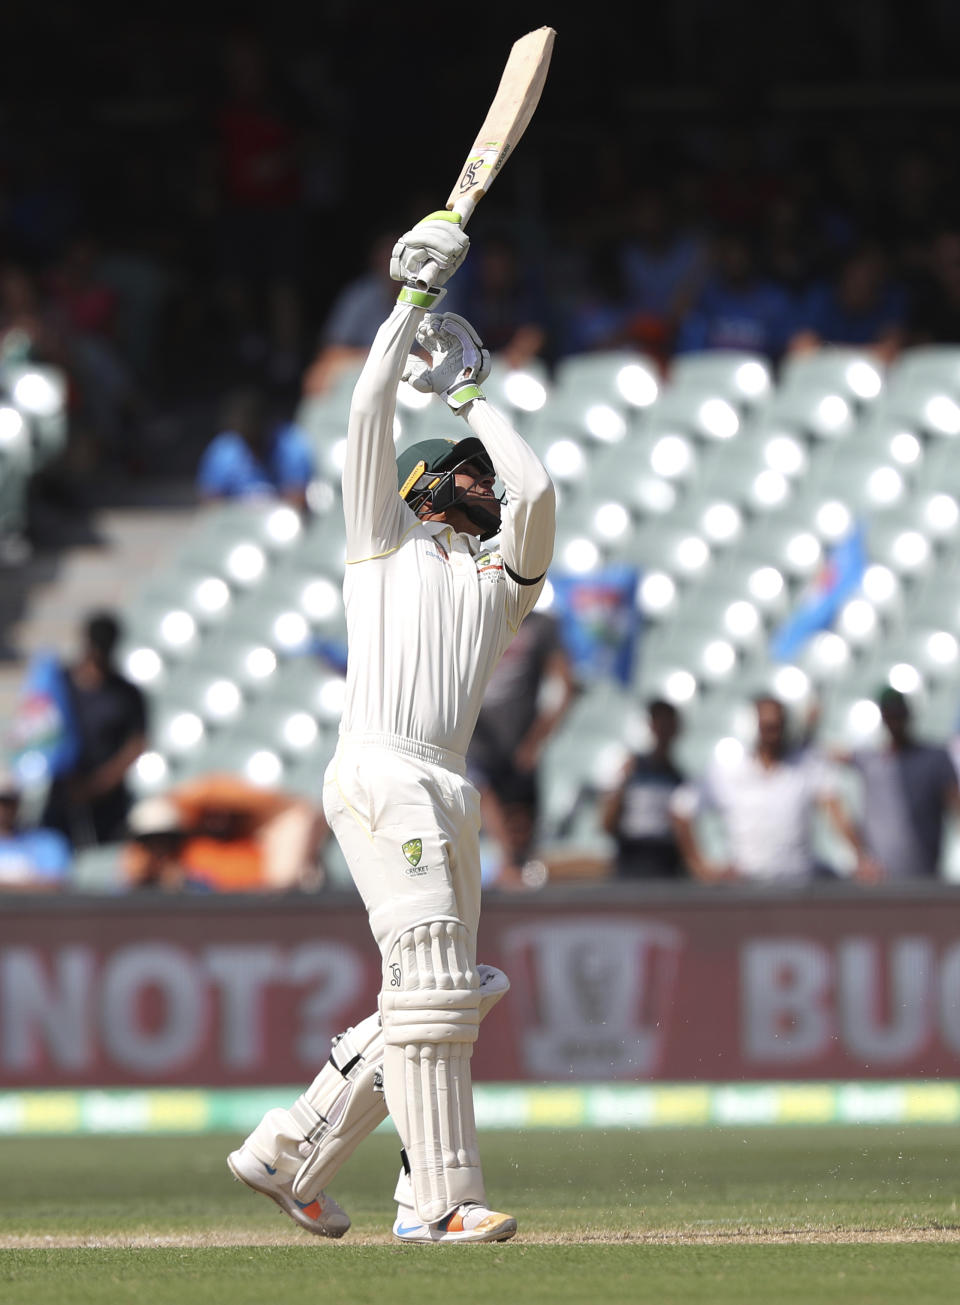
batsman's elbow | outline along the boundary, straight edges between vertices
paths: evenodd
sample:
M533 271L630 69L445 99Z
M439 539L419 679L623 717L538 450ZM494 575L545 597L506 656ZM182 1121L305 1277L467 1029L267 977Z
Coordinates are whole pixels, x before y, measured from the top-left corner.
M549 474L543 466L538 463L536 468L529 477L525 486L524 497L530 504L531 510L545 513L549 511L555 515L556 507L556 492L554 484Z

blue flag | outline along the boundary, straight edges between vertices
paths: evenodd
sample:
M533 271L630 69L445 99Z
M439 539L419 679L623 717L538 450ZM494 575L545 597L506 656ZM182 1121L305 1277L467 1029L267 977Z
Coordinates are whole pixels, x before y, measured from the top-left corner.
M38 651L30 660L6 735L6 745L13 767L26 787L47 782L73 768L79 754L79 738L73 717L65 671L56 655Z
M577 676L585 681L610 678L630 686L641 623L635 595L640 574L636 568L623 564L616 564L589 575L562 575L550 577L554 592L554 610L560 623L561 635Z
M801 596L795 609L770 638L770 655L779 660L790 661L813 634L831 627L841 607L858 591L868 564L862 526L858 524L828 554L819 572Z

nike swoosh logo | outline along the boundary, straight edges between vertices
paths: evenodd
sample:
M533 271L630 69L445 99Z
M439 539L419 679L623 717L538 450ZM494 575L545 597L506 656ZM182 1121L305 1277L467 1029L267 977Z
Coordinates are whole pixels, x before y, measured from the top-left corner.
M268 1165L264 1161L264 1167L268 1174L272 1176L277 1174L277 1169Z
M422 1231L425 1229L425 1225L421 1223L408 1226L398 1225L395 1231L397 1235L408 1235L413 1233Z

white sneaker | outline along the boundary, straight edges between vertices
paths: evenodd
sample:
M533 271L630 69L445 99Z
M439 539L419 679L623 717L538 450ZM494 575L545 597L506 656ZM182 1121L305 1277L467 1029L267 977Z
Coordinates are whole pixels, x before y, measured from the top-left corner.
M234 1177L256 1191L274 1200L286 1214L307 1231L315 1235L331 1238L341 1238L351 1225L350 1217L332 1197L321 1191L313 1201L305 1203L296 1200L292 1192L292 1181L256 1158L244 1145L228 1155L227 1164Z
M473 1202L462 1204L444 1219L432 1224L424 1224L413 1208L400 1204L393 1228L393 1235L402 1242L429 1244L492 1242L506 1241L517 1233L517 1222L514 1217L493 1211L485 1206Z

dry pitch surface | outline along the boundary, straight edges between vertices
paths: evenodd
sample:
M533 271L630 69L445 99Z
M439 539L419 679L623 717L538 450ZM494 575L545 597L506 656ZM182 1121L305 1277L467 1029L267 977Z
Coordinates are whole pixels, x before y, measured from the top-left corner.
M492 1201L519 1216L521 1232L510 1244L442 1249L399 1246L389 1237L397 1140L378 1134L357 1153L333 1190L355 1221L340 1243L310 1237L285 1219L276 1206L232 1181L223 1163L234 1137L23 1139L0 1141L0 1299L12 1305L148 1303L152 1305L262 1305L310 1296L323 1305L434 1305L512 1302L681 1302L740 1305L744 1300L882 1305L886 1301L955 1302L960 1278L960 1167L954 1130L916 1127L911 1130L857 1129L482 1134L481 1142Z

